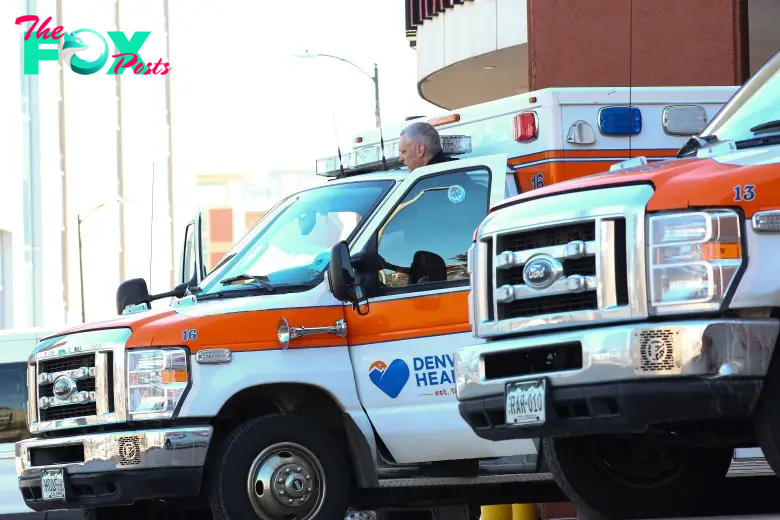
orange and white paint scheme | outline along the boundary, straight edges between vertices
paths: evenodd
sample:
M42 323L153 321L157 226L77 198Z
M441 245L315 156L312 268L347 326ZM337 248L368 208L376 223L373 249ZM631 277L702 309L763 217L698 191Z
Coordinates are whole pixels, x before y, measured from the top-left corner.
M204 273L197 220L185 240L179 285L168 306L154 306L142 280L126 281L116 294L122 316L103 322L86 324L44 339L30 356L28 369L30 438L15 445L19 488L28 506L37 511L90 508L98 518L121 507L135 514L151 499L202 497L215 518L329 519L344 515L356 488L429 488L433 498L441 487L460 484L492 485L528 481L508 503L562 498L546 472L538 473L537 439L525 438L494 442L475 433L458 411L454 351L487 340L474 338L471 325L475 300L469 297L474 265L468 260L473 234L493 208L514 195L568 178L597 172L629 155L632 145L662 159L685 143L684 131L706 122L734 91L725 86L684 89L551 89L436 117L447 152L460 154L458 160L425 166L408 173L398 166L397 131L386 141L384 162L367 135L339 165L330 160L319 173L337 179L279 201L209 273ZM619 106L632 99L630 112ZM483 415L486 424L497 416Z
M475 343L455 351L455 370L460 413L480 438L500 441L542 438L542 450L558 485L580 509L605 518L692 516L707 515L695 508L709 502L728 474L780 474L780 363L777 343L780 336L780 278L776 277L780 232L780 52L764 65L697 136L692 137L673 159L658 162L636 157L602 172L523 193L497 204L478 228L468 257L472 269L470 307ZM734 456L734 450L759 445L766 460L749 459L748 472L739 467L748 459Z

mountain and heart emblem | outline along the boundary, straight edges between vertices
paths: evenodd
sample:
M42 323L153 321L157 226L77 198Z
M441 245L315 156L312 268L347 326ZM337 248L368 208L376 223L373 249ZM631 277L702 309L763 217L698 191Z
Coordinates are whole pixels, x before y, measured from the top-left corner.
M369 377L373 384L392 399L396 399L403 389L408 381L410 376L410 369L406 362L400 359L394 359L389 365L382 361L374 361L369 368Z

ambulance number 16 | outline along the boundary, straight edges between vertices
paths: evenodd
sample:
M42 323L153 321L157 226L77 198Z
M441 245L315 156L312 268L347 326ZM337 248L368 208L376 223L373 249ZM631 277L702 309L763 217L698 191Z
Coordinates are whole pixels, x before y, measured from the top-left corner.
M537 173L531 177L531 181L533 189L537 189L545 186L544 181L544 174L542 173Z

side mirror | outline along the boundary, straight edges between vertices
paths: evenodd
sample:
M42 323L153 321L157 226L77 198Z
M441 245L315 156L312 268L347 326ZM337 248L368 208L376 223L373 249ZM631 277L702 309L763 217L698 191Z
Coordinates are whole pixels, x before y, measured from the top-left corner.
M121 284L117 290L116 301L117 312L121 315L128 306L145 304L151 309L151 301L158 300L167 297L172 297L181 298L185 296L187 289L191 286L191 282L180 284L170 291L154 295L149 294L147 285L144 279L140 278L127 280Z
M334 245L331 250L328 278L331 292L338 300L347 303L351 303L353 307L360 315L364 315L368 313L364 290L361 285L357 282L352 264L348 247L346 241L341 241ZM363 312L364 305L367 309Z
M117 312L121 315L126 307L145 303L151 307L151 297L149 293L146 281L142 278L135 278L124 281L120 284L117 290L116 297L116 304Z

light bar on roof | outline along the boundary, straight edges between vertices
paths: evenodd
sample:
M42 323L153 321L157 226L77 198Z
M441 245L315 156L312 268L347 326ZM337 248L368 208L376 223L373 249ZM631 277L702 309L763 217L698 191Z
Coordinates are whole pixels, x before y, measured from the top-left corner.
M470 153L472 152L472 144L470 136L441 136L443 152L446 155L460 155Z
M384 162L382 156L380 144L365 146L355 149L352 153L342 154L342 162L345 174L354 174L369 173L398 168L403 166L400 157L400 139L384 143ZM443 155L450 156L472 153L471 136L441 136ZM318 160L316 174L327 177L340 177L342 173L337 156Z
M349 170L353 166L352 152L342 153L341 160L340 162L338 155L317 160L315 174L326 177L338 177L341 173L341 167L342 165L345 171Z

